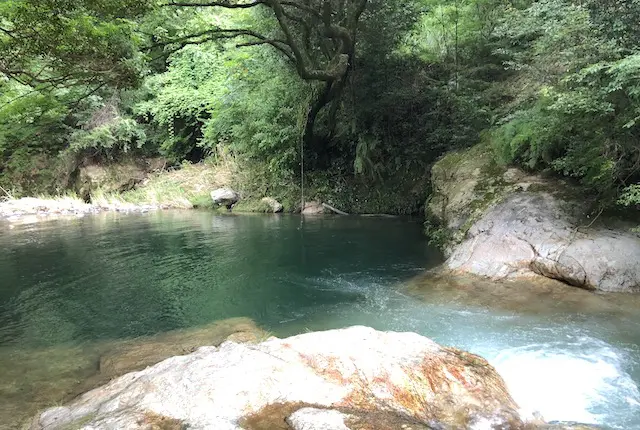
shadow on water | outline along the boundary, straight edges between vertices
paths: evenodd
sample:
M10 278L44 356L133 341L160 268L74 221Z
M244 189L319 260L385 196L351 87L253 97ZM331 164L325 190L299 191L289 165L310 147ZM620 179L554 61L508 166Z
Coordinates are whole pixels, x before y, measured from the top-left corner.
M201 212L168 212L132 215L104 215L0 230L0 280L0 422L28 417L38 408L62 401L87 388L104 363L128 356L118 345L140 336L150 336L137 344L156 347L168 331L207 327L214 321L244 316L278 336L361 324L384 330L414 331L438 341L483 355L499 370L525 413L541 412L546 419L604 424L613 428L640 428L640 328L639 297L622 295L598 295L556 283L495 283L472 279L429 278L420 274L441 261L440 255L426 245L419 223L404 219L377 219L354 217L301 218L292 216L218 216Z

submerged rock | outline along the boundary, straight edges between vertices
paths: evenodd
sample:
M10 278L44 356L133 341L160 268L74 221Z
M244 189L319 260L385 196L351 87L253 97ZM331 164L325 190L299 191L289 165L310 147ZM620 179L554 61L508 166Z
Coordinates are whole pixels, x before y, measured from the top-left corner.
M222 206L226 206L229 210L236 203L240 200L239 194L233 190L228 188L221 188L215 190L211 192L211 197L214 204Z
M0 429L18 429L37 412L52 405L71 400L79 395L106 383L129 372L141 370L173 356L188 354L205 345L219 345L226 340L237 342L256 342L267 337L267 333L262 330L249 318L230 318L203 326L178 330L127 340L112 340L87 343L78 346L62 345L46 348L0 348L0 425Z
M284 210L284 206L279 202L275 199L270 197L265 197L260 201L264 204L269 208L271 212L275 213L279 213L283 211Z
M476 147L466 152L457 153L452 160L446 158L434 166L434 188L437 196L430 203L430 214L440 220L452 234L452 242L448 250L450 256L443 267L457 273L468 273L496 279L542 276L554 279L582 288L611 292L640 292L640 236L628 231L615 231L601 225L594 227L586 214L589 205L580 191L563 182L525 174L517 169L503 170L495 164L488 153L480 156Z
M366 424L366 420L377 422L377 414L383 415L388 422L415 424L415 428L432 428L461 429L489 423L496 428L519 428L523 424L502 379L483 358L455 349L442 347L428 339L413 333L379 332L363 326L346 329L304 334L286 339L272 338L258 345L251 345L226 342L219 347L203 347L189 355L170 358L142 371L128 374L85 394L66 406L49 409L35 419L31 429L83 428L87 429L148 428L149 417L193 429L216 429L301 428L308 429L381 428Z

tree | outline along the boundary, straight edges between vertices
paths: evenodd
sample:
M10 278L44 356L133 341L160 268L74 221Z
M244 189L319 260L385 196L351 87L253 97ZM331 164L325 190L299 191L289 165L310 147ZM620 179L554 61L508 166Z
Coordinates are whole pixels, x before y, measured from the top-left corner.
M108 84L121 87L130 85L137 80L141 66L138 44L143 40L136 34L136 22L132 20L139 17L147 11L147 2L134 0L99 0L89 2L85 0L5 0L0 5L0 71L5 77L38 90L67 88L82 85L96 89Z
M341 100L354 59L359 21L368 4L368 0L226 0L222 1L186 2L169 2L165 6L175 8L194 7L201 8L205 7L231 9L255 9L274 21L274 28L261 31L254 28L226 28L214 26L203 31L184 35L161 42L165 46L174 46L171 51L187 45L222 39L242 39L237 43L238 47L265 45L271 46L284 56L295 69L301 79L319 86L307 112L303 138L304 144L312 144L316 137L314 131L318 116L327 106L327 139L331 139L336 126L336 120Z

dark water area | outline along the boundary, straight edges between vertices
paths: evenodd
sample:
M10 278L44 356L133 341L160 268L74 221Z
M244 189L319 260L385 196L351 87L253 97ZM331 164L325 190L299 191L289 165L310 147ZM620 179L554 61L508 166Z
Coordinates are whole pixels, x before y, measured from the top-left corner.
M0 225L0 428L16 428L16 417L24 418L39 408L67 400L61 386L77 383L96 368L96 345L165 333L173 330L197 328L226 318L247 317L277 336L363 324L382 330L415 331L444 344L466 349L486 357L503 376L525 414L539 412L547 419L601 424L607 428L640 429L640 300L633 296L599 295L560 285L512 284L503 285L475 280L455 283L419 276L427 269L441 263L441 255L426 244L419 221L401 218L331 217L307 218L292 216L223 216L194 211L124 215L110 214L27 225Z
M280 323L337 304L348 306L362 301L362 290L335 288L344 278L364 273L387 285L407 279L419 273L430 262L437 263L439 255L425 245L418 222L364 218L312 218L301 224L301 218L284 216L216 216L203 212L172 212L141 215L88 217L70 222L54 222L18 228L0 236L3 251L0 257L0 344L39 347L109 338L126 338L199 325L235 316L249 316L260 325L277 332Z

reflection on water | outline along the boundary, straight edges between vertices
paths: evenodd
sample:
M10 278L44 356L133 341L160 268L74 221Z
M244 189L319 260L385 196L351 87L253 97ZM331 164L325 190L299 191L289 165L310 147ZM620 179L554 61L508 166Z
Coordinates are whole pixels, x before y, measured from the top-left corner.
M640 428L640 334L639 299L635 296L610 295L602 296L552 282L537 284L498 284L470 279L450 279L416 276L439 261L439 255L426 247L419 224L402 219L334 218L308 219L303 225L298 217L260 216L220 216L196 212L171 212L140 215L106 215L0 230L0 283L0 398L9 400L0 407L0 423L27 403L42 406L74 393L58 389L90 377L105 352L104 345L139 336L204 325L224 318L247 316L278 336L362 324L385 330L415 331L444 344L456 346L483 355L498 368L525 413L540 412L546 419L600 423L613 428Z

